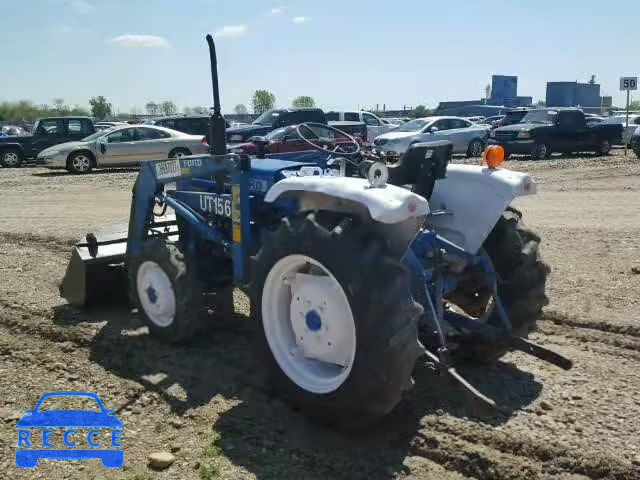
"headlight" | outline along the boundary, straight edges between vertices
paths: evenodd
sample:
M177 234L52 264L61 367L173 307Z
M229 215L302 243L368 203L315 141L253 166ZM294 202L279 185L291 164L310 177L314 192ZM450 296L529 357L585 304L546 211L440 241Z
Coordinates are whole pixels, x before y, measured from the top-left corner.
M47 150L40 152L38 155L38 157L51 157L59 155L61 153L60 150Z
M520 131L517 136L517 138L522 139L531 139L532 137L531 133L527 131Z

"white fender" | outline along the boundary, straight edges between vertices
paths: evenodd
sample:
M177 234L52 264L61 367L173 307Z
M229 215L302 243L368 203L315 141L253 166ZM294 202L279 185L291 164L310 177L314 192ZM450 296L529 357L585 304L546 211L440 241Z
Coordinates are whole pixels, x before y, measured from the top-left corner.
M532 177L527 174L504 169L491 169L482 166L452 164L448 166L446 178L437 180L430 201L431 211L448 210L450 215L433 215L430 220L430 225L437 233L460 246L470 253L474 253L478 251L508 205L517 197L537 193L537 186Z
M292 176L274 184L265 196L265 202L272 203L282 195L293 194L300 198L303 210L340 208L339 200L346 200L366 207L372 219L385 224L396 224L414 217L426 216L429 212L429 204L426 199L403 188L392 185L386 185L382 187L372 187L366 179L326 176Z

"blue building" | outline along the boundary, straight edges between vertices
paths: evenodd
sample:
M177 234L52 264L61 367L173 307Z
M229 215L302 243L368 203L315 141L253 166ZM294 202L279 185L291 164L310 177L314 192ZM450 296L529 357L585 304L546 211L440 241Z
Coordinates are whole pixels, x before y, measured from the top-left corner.
M573 82L548 82L546 93L546 105L550 107L569 107L600 108L601 104L600 89L600 85L595 83L579 83L575 81Z
M490 104L495 105L505 105L508 103L516 103L518 78L517 76L497 75L493 75L492 78L491 93Z

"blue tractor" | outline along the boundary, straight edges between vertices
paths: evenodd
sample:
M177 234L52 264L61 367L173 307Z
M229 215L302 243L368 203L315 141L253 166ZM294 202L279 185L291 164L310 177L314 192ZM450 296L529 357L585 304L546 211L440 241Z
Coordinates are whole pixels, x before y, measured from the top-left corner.
M456 373L455 363L462 360L490 361L515 348L569 369L570 360L525 340L547 301L544 289L549 268L539 257L539 237L522 225L521 213L509 206L515 197L536 193L536 185L529 175L495 167L498 150L490 151L485 166L450 164L451 143L435 142L414 145L399 161L388 165L381 155L361 153L356 143L348 152L310 143L310 151L260 158L227 153L218 92L215 50L212 38L208 35L215 100L210 124L211 154L143 163L134 186L129 225L124 239L116 232L92 235L76 246L61 286L61 295L74 305L87 305L127 284L129 298L153 335L169 342L184 342L201 331L211 319L207 312L232 310L234 287L249 295L263 359L283 397L315 419L351 428L367 425L391 411L411 385L414 365L423 356L442 374L458 382L482 402L494 404ZM315 128L310 124L299 127L300 135Z

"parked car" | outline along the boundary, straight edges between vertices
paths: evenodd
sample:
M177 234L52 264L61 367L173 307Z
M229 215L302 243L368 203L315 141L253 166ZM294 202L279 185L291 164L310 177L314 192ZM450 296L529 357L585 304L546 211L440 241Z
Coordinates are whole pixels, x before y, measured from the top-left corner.
M481 116L472 116L468 117L462 117L469 121L473 123L479 124L483 124L485 122L486 118L487 117Z
M177 115L150 119L143 122L143 124L160 126L181 132L194 135L208 136L209 122L209 116L200 114L198 115ZM231 124L226 121L226 128L230 128Z
M586 114L585 112L585 121L588 125L602 123L604 120L604 118L600 116L593 114Z
M495 128L505 126L507 126L520 123L521 121L528 112L532 111L532 109L524 108L518 108L511 111L507 112L501 120L496 124L495 123Z
M36 158L41 151L52 146L67 142L80 140L95 132L95 128L91 119L87 117L51 117L37 120L34 126L34 131L32 135L4 137L0 139L0 165L7 167L18 167L26 160Z
M288 126L276 129L265 136L255 136L250 138L248 142L239 144L233 144L229 146L232 151L239 151L249 154L255 154L260 152L261 144L264 144L265 154L284 153L302 151L311 149L309 143L302 139L297 131L296 126ZM336 144L352 145L351 140L346 136L341 136L331 129L317 125L308 127L312 130L304 129L301 130L304 137L319 146L322 146L322 142L332 141ZM366 136L366 127L363 123L347 122L351 126L359 127L360 135L354 135L355 132L345 132L354 137L357 141L362 142L362 136ZM339 125L331 125L336 128L341 129Z
M491 127L495 127L499 126L499 122L503 120L505 117L505 115L495 115L497 116L492 116L485 118L483 122L480 122Z
M486 125L475 124L461 117L441 116L420 118L412 120L402 125L393 131L379 136L374 141L374 145L391 157L400 156L414 143L442 140L447 140L453 142L453 154L464 154L470 157L481 156L488 137L489 129Z
M23 136L28 134L26 130L22 127L13 125L5 125L0 128L1 132L2 133L7 136Z
M633 134L638 126L640 126L640 114L630 114L629 116L628 125L626 114L622 115L616 115L604 118L602 123L611 125L612 124L620 124L623 128L623 132L621 140L622 145L626 144L629 145Z
M252 136L263 136L278 128L308 122L327 124L327 119L323 110L316 108L289 108L287 109L272 109L265 112L250 124L245 126L227 128L227 143L231 144L247 142Z
M632 149L637 157L640 159L640 126L635 129L635 130L631 137L630 143Z
M622 126L617 124L597 124L587 125L584 114L581 110L573 108L562 109L543 109L530 111L523 118L521 123L498 128L491 131L489 143L503 146L507 154L528 154L537 159L547 158L554 152L573 153L571 152L593 151L600 155L605 155L609 153L611 145L618 142L622 134Z
M65 168L72 173L88 173L94 168L106 168L132 166L137 165L144 161L175 157L194 154L207 153L208 149L205 138L200 135L190 135L178 131L152 125L143 125L133 126L127 125L110 130L97 132L77 142L69 142L46 149L39 153L38 159L51 168Z
M96 131L110 129L118 126L127 125L127 123L126 122L106 121L102 121L100 122L96 122L94 125Z
M331 122L336 121L346 121L361 122L367 124L367 141L371 142L380 135L396 129L399 125L392 123L386 123L381 119L372 113L363 111L330 111L326 113L327 121Z

